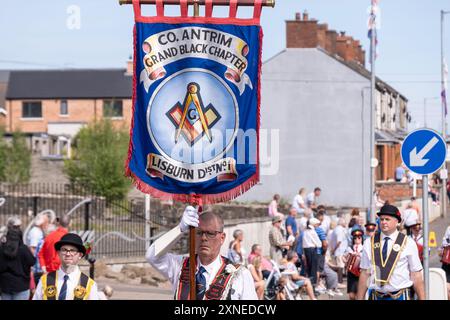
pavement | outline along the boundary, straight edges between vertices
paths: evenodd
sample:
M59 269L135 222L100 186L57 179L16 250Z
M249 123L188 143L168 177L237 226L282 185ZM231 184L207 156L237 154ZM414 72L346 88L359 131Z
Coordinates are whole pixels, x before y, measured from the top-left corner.
M134 282L128 283L122 283L112 279L102 278L96 279L100 289L105 285L109 285L115 290L111 300L172 300L173 296L171 286L168 282L162 284L158 287L151 286L146 284L142 284ZM450 224L450 209L448 218L438 218L431 223L428 230L436 232L437 245L440 245L446 229ZM437 248L431 248L430 257L430 267L441 267L437 250ZM346 289L341 289L344 295L342 296L330 296L327 294L322 294L317 298L320 300L347 300L348 298L346 293Z

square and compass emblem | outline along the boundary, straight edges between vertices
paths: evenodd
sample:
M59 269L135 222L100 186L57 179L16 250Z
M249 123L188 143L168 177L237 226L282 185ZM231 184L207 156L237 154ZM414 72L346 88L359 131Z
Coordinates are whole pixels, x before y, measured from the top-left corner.
M166 114L175 127L176 128L174 140L176 144L182 136L191 147L205 135L211 143L213 138L212 135L211 130L221 117L220 115L212 103L209 103L205 109L201 95L201 89L199 83L192 82L187 85L187 91L183 103L177 102Z

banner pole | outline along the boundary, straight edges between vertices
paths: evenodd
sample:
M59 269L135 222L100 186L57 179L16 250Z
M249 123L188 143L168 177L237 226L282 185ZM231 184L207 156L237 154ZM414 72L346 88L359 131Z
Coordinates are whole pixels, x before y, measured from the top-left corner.
M190 227L190 243L189 258L189 262L190 270L189 268L190 280L190 295L191 299L189 300L195 300L197 299L196 294L196 280L195 275L196 271L195 250L195 229L194 227ZM198 17L199 15L199 4L195 2L194 7L194 17ZM199 211L201 210L201 206L199 206Z
M229 6L229 0L213 0L213 6ZM254 0L238 0L238 6L254 6ZM276 0L262 0L262 7L270 7L274 8ZM205 0L188 0L187 3L189 5L205 5ZM164 0L163 3L165 5L179 5L181 0ZM140 0L140 5L144 4L148 5L155 4L157 0ZM119 5L125 5L132 4L132 0L118 0Z

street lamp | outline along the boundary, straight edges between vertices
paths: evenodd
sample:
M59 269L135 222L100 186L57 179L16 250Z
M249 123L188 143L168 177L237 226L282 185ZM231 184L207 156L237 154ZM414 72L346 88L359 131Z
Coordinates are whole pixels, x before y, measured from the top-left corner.
M441 10L441 80L442 112L442 136L444 140L447 148L446 115L446 98L445 77L444 56L445 58L444 51L444 21L445 15L450 13L450 11ZM444 219L447 215L447 210L446 187L446 182L447 178L446 174L446 162L444 162L442 169L443 175L441 176L442 180L441 203L442 208L441 209L441 215Z

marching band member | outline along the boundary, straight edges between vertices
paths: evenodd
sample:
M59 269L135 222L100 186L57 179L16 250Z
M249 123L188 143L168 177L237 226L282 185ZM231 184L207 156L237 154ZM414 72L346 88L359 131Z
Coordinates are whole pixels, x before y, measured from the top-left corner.
M363 241L364 241L371 238L377 231L377 225L378 224L369 222L364 225L365 229L365 232L363 236Z
M251 272L244 265L234 265L226 258L220 255L220 250L225 240L224 225L222 218L213 212L207 212L199 216L195 208L188 206L184 212L179 226L168 232L170 239L161 237L150 246L146 254L147 261L171 281L175 300L189 300L190 283L189 274L189 257L167 253L171 248L191 226L196 228L196 292L197 300L221 300L225 299L238 300L258 300ZM165 247L159 251L160 246Z
M397 226L401 221L401 214L397 207L388 204L383 206L377 214L380 219L380 226L381 230L364 243L361 261L361 272L358 284L358 289L357 296L358 300L362 300L369 288L369 300L412 300L415 292L419 300L425 299L422 271L422 265L419 258L417 247L413 241L405 235L397 230ZM370 279L370 283L368 287L368 279Z
M442 268L446 274L448 296L449 301L450 299L450 226L448 226L444 235L442 242L442 248L439 253L440 258L441 256Z
M405 229L406 228L409 235L407 236L410 238L416 243L418 250L420 260L423 265L423 236L421 228L421 224L419 220L416 218L412 218L407 220L404 222Z
M352 244L346 248L345 256L347 273L347 291L350 300L355 300L357 292L358 287L358 283L360 272L360 262L363 249L363 231L360 229L354 229L351 234L352 236Z
M79 262L86 254L86 249L80 236L74 233L68 233L53 245L58 254L61 262L61 266L58 270L45 274L41 277L32 300L99 300L97 283L88 276L81 272L78 266Z

